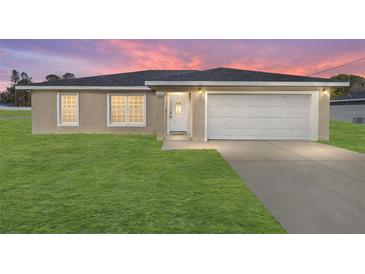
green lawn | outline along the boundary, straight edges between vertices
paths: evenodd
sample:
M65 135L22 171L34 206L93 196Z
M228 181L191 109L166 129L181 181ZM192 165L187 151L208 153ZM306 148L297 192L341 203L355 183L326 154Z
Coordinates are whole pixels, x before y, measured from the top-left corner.
M31 135L31 125L30 112L18 111L0 111L0 233L284 233L285 231L215 150L187 151L160 151L161 142L155 140L154 136L102 134L36 135Z
M323 143L344 148L362 153L365 153L365 125L361 124L353 124L349 122L335 121L330 121L330 141L320 141Z

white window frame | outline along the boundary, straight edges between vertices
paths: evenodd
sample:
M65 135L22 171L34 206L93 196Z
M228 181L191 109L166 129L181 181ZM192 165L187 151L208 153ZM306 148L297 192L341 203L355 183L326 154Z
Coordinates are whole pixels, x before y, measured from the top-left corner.
M79 98L79 93L75 92L58 92L57 95L57 126L60 127L78 127L79 125L79 107L80 103ZM76 113L76 122L72 123L62 123L61 114L61 96L63 96L64 95L75 95L77 104L76 105L77 110Z
M108 93L107 96L107 126L110 127L146 127L146 108L147 110L146 104L147 106L146 97L146 93ZM144 104L144 110L143 123L131 123L129 122L128 101L128 96L143 96ZM111 120L111 96L126 96L126 118L127 122L123 123L112 123Z

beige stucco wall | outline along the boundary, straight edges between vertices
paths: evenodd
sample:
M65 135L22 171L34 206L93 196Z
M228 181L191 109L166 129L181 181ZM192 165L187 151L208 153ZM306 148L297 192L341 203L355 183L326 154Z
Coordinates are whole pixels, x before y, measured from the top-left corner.
M79 91L80 108L79 127L57 127L57 91L37 90L33 91L32 96L32 127L33 133L72 133L85 132L89 133L93 132L100 133L104 132L111 133L125 133L156 134L158 139L162 139L166 136L167 130L167 92L190 92L190 98L191 114L189 123L192 139L197 141L201 141L205 140L205 91L212 91L294 91L319 91L319 110L318 131L319 139L328 139L329 135L329 93L321 92L322 88L294 87L205 87L201 87L201 92L199 92L198 87L165 87L157 91L166 93L161 96L157 96L155 91L146 91L146 127L107 127L107 93L121 93L123 92L100 91ZM124 93L136 93L136 91L127 92Z
M33 133L78 133L82 132L89 133L128 133L151 134L156 134L158 138L162 138L163 130L163 123L161 115L163 114L163 97L157 97L154 92L146 92L146 127L107 127L107 94L113 92L103 91L79 91L79 127L57 127L57 91L38 91L36 90L32 92L32 129ZM141 92L132 91L128 93L145 93ZM117 93L123 92L114 92Z
M192 109L192 139L198 141L204 141L205 139L205 94L196 91L191 93L191 97L192 103L191 101Z
M329 92L322 92L323 88L319 87L310 87L312 88L304 87L201 87L201 93L199 93L198 87L190 88L192 87L163 87L158 90L162 92L191 92L192 122L192 139L198 141L205 141L205 93L208 91L221 91L225 92L229 91L254 92L268 92L277 91L292 92L294 93L298 91L319 92L318 129L318 139L329 139ZM166 118L164 127L166 132L167 125ZM167 107L167 102L165 98L165 110Z
M318 137L319 139L328 140L329 138L329 132L330 112L330 91L328 88L325 92L321 91L320 90L319 97L319 111L318 132Z

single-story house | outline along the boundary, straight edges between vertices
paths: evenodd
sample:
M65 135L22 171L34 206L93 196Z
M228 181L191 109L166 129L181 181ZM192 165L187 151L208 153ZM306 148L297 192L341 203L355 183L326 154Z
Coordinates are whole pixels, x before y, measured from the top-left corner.
M32 133L78 133L82 132L155 134L158 139L167 139L177 135L182 135L188 139L203 141L210 139L246 139L309 140L328 139L330 110L329 101L329 91L330 87L348 86L349 83L320 78L224 68L217 68L205 70L151 70L37 83L15 88L32 90Z
M358 123L365 123L365 91L361 91L363 92L358 92L344 96L336 97L330 100L330 106L331 120L345 121L349 122Z

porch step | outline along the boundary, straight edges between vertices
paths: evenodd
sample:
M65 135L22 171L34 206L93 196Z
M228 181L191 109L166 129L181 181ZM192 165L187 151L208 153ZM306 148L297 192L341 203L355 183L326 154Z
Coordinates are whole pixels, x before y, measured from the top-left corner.
M172 135L187 135L187 132L185 131L170 131L169 134Z
M163 150L176 150L195 149L214 149L210 144L209 142L198 141L194 141L180 140L182 141L174 140L164 140L163 145L161 148Z
M164 140L170 140L175 141L173 140L180 141L190 141L191 139L191 137L186 135L168 135L166 136L165 136Z

